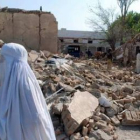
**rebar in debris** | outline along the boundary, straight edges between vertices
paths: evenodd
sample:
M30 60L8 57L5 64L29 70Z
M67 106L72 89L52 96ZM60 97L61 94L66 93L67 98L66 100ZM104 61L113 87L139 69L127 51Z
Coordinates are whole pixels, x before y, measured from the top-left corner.
M64 87L60 89L54 93L50 96L45 99L47 104L56 99L60 94L57 94L66 88L64 88ZM82 85L78 85L73 88L76 89L66 94L66 96L70 95L71 94L76 90L79 88L80 89L84 88L83 87Z
M50 96L45 99L48 104L51 100L56 98L58 93L62 91L63 90L65 89L63 88L60 89L54 93Z

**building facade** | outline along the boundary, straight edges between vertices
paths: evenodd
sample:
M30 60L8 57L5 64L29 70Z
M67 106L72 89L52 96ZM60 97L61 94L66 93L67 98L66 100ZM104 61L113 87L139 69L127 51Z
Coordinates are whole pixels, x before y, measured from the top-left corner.
M80 48L80 51L85 52L88 48L93 54L97 51L99 51L106 52L106 51L110 46L105 41L105 37L104 33L99 32L83 31L76 31L70 30L62 29L58 31L58 36L59 40L61 43L61 50L65 51L66 52L67 52L67 48L70 46L72 46L76 47L76 46Z

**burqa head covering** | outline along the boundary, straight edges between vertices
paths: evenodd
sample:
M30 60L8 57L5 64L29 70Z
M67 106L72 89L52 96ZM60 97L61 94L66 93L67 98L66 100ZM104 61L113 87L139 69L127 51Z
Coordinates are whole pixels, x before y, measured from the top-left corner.
M23 46L18 44L12 43L7 43L9 44L4 44L4 45L1 50L0 63L0 82L1 80L0 89L0 140L55 140L55 136L54 131L49 113L46 106L45 100L44 100L42 92L36 79L35 76L30 68L30 67L27 62L27 52Z

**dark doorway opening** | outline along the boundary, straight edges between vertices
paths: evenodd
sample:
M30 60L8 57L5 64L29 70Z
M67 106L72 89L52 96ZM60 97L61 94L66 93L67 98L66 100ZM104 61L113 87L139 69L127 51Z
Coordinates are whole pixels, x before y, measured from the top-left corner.
M91 44L94 42L92 40L88 40L88 43Z
M103 49L102 47L98 47L97 50L97 51L101 51L102 53Z
M65 41L62 39L60 39L61 43L63 43Z
M138 45L136 48L136 55L137 55L140 48Z
M74 43L78 43L78 40L76 39L75 38Z
M68 48L68 54L69 54L75 57L80 57L80 46L74 45L69 45Z

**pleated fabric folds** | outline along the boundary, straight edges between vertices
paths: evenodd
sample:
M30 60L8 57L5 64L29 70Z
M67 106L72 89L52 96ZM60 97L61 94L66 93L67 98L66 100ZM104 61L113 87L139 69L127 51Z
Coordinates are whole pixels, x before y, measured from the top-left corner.
M4 78L0 80L1 81L0 88L0 140L56 140L52 123L42 92L34 74L27 62L27 52L23 46L18 44L12 43L8 43L3 46L1 50L1 55L4 61L0 61L0 67L3 66L4 68L0 69L0 75L4 74ZM1 75L0 78L3 77Z

